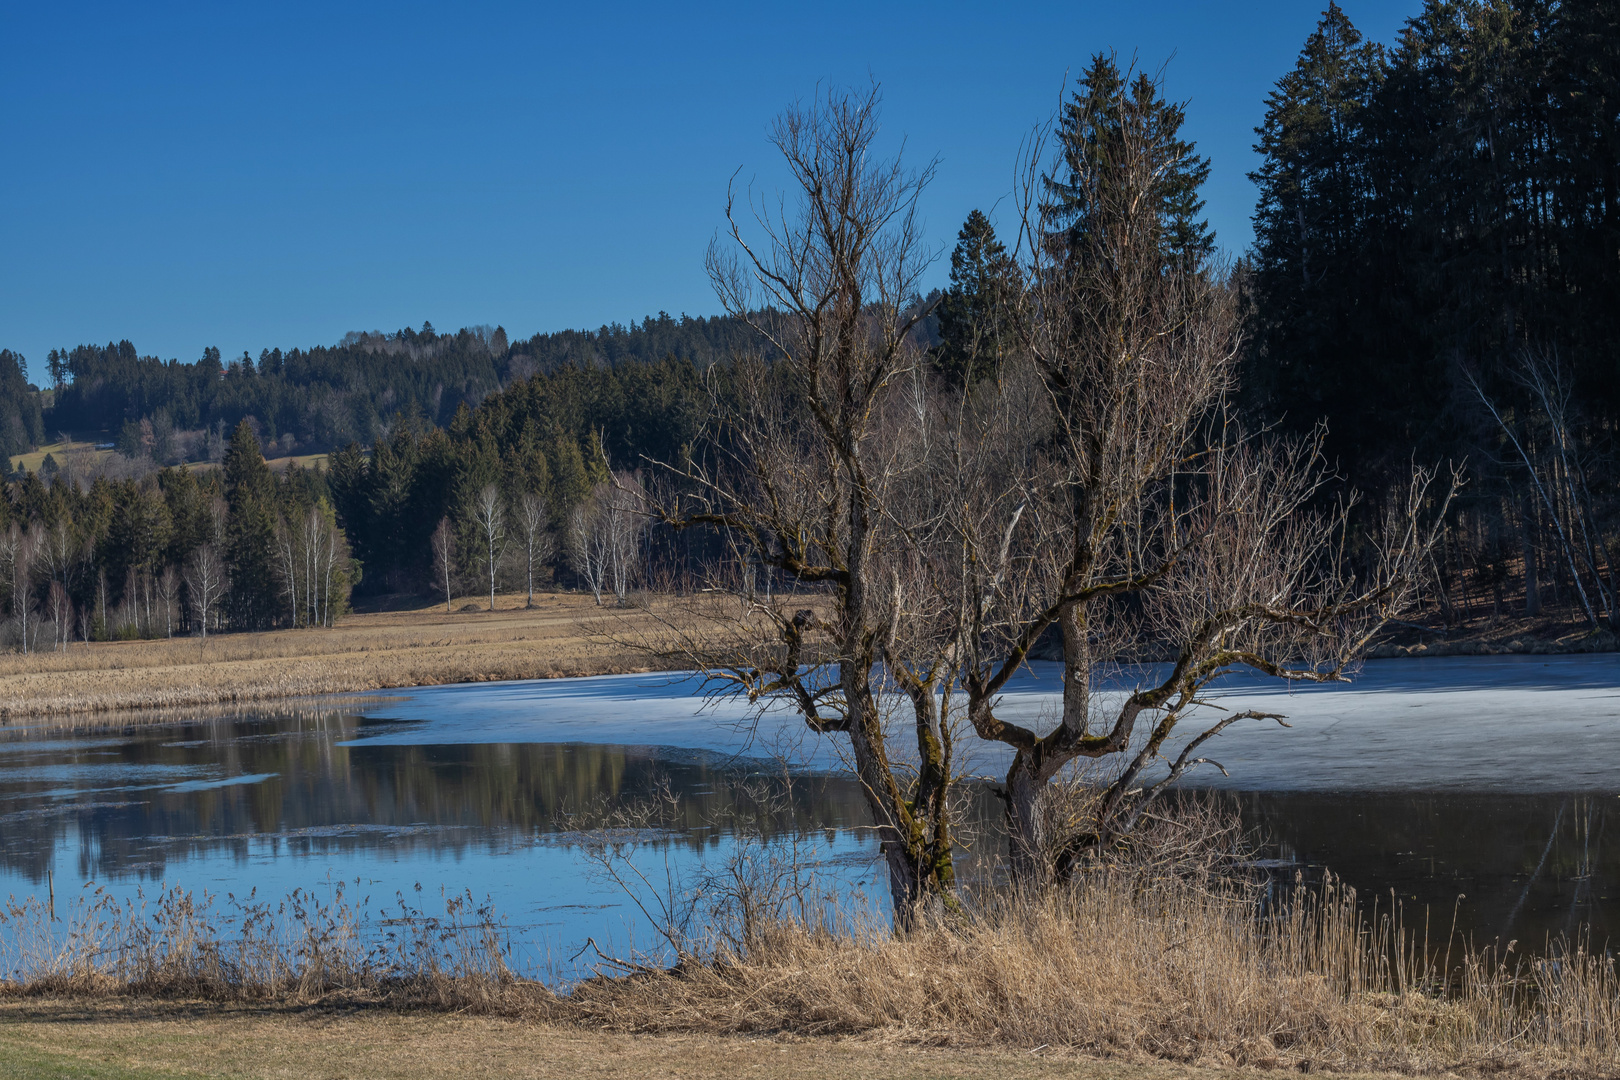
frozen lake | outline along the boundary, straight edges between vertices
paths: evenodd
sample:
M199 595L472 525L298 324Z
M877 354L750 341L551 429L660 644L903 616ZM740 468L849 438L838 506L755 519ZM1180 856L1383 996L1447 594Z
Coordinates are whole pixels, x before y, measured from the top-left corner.
M440 890L492 897L537 968L573 953L585 937L645 945L646 926L618 889L590 875L580 845L579 822L666 785L681 796L681 820L646 856L690 875L736 842L729 823L767 788L793 808L775 827L815 848L842 892L884 893L860 793L840 772L834 743L810 737L790 715L767 714L756 724L734 705L702 710L695 680L664 674L428 688L342 702L260 707L217 716L80 734L0 728L0 897L54 890L61 900L91 881L124 895L164 883L219 893L274 895L341 880L382 907L399 894L428 907ZM1251 679L1223 687L1219 705L1286 713L1293 727L1246 721L1206 746L1231 775L1205 768L1192 782L1230 792L1279 856L1306 868L1330 866L1353 884L1445 910L1466 891L1469 925L1481 936L1537 937L1589 925L1604 939L1620 905L1620 860L1604 840L1607 819L1620 814L1620 656L1400 659L1369 663L1353 685L1293 690ZM1038 663L1004 695L1003 715L1034 724L1054 712L1057 666ZM1006 760L992 748L971 761L974 772L994 777ZM977 793L976 814L993 822L997 804L986 786ZM784 789L779 754L808 770Z
M1197 784L1234 790L1369 791L1620 792L1620 653L1573 656L1472 657L1371 661L1351 684L1289 687L1255 677L1229 680L1214 697L1222 706L1286 714L1290 728L1257 721L1242 721L1206 745L1204 752L1227 767L1229 778L1210 768L1196 775ZM833 747L807 734L789 714L767 714L756 727L736 706L724 706L693 716L697 680L658 674L568 680L438 687L393 693L366 714L413 722L366 739L396 745L444 742L580 742L669 747L758 756L783 753L797 762L836 768ZM1008 686L999 715L1046 730L1056 706L1060 665L1038 662ZM1005 756L992 747L973 750L973 770L993 775L1005 768ZM1183 731L1196 731L1196 713L1183 723Z

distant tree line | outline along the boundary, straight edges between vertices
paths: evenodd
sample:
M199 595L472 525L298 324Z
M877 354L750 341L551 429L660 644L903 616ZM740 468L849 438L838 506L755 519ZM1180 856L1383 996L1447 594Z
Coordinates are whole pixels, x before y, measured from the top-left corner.
M0 504L0 594L7 618L0 639L24 652L65 647L75 641L146 638L281 626L327 626L344 613L359 570L331 502L324 472L293 467L276 476L267 466L251 427L242 423L233 431L220 469L165 468L140 478L111 479L100 475L87 485L59 476L48 485L36 471L7 483Z
M367 588L379 591L454 591L459 580L477 578L502 588L503 575L528 587L551 580L557 552L571 581L601 591L600 558L586 557L593 547L575 534L604 515L603 528L623 526L623 512L609 513L615 471L629 477L651 461L677 461L694 439L707 404L706 380L725 378L726 364L716 364L705 374L692 361L670 357L657 362L585 367L569 365L521 379L472 408L463 406L442 429L411 412L397 416L388 436L367 449L353 442L332 455L328 478L336 507L366 569ZM629 584L621 559L609 566L621 568L613 591L622 597ZM446 532L436 547L431 539L442 524ZM535 558L536 545L544 545L545 557Z
M510 343L504 328L475 327L440 335L431 325L389 333L351 333L336 345L292 350L271 349L225 361L216 347L192 363L140 355L131 341L52 350L46 363L54 391L52 408L20 418L16 433L0 414L0 433L13 456L59 431L100 442L115 442L128 457L147 456L159 464L220 459L226 434L249 418L268 453L277 454L324 452L354 440L367 445L387 432L393 416L407 408L435 426L446 426L463 405L472 406L511 383L568 368L587 370L676 358L702 368L756 344L736 319L660 315L626 326L613 323L594 331L564 331Z

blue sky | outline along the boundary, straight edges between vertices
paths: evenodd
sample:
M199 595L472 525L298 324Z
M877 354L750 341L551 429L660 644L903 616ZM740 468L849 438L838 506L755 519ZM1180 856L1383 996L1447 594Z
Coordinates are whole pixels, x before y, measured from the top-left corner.
M924 205L930 232L944 251L972 207L990 209L1010 191L1019 141L1046 116L1093 52L1111 47L1165 73L1169 94L1190 101L1187 131L1213 161L1207 209L1223 247L1240 252L1250 241L1252 142L1267 90L1292 63L1323 6L1320 2L987 4L651 5L388 4L162 5L3 2L0 16L0 345L24 352L37 379L50 347L130 338L142 352L193 361L210 344L229 354L333 342L349 330L502 323L514 336L669 313L713 314L718 308L702 271L702 253L720 220L728 178L775 183L765 128L782 106L826 83L882 84L886 138L916 160L941 159ZM1371 38L1390 41L1417 0L1347 0L1346 13Z

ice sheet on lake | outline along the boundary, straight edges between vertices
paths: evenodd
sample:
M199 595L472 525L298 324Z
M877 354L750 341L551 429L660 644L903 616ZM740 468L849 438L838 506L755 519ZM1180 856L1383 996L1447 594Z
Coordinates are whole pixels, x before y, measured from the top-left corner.
M214 780L197 780L182 782L167 789L172 793L194 792L234 786L257 784L276 777L276 772L238 775Z
M1257 677L1232 678L1215 696L1222 707L1284 713L1293 727L1281 730L1274 722L1243 721L1204 746L1203 753L1227 766L1230 778L1207 766L1193 775L1195 784L1250 790L1459 790L1620 792L1620 657L1612 653L1577 656L1470 657L1372 661L1349 686L1290 687ZM395 692L367 714L411 723L371 727L358 743L573 742L676 747L720 753L770 757L780 747L812 767L837 767L837 740L807 737L802 725L784 711L765 715L756 729L736 702L698 712L700 683L695 678L657 674L437 687ZM1038 663L1009 686L998 715L1047 730L1056 714L1059 665ZM993 775L1005 767L1005 752L980 747L969 763L971 770ZM1154 673L1150 668L1136 675L1144 682ZM1183 727L1195 732L1196 714Z
M388 692L388 700L362 713L403 723L368 728L352 745L419 745L481 743L581 743L675 748L727 756L772 757L781 752L811 767L836 768L839 762L833 742L813 737L793 715L778 707L756 717L742 702L706 703L701 678L681 673L646 674L452 685Z

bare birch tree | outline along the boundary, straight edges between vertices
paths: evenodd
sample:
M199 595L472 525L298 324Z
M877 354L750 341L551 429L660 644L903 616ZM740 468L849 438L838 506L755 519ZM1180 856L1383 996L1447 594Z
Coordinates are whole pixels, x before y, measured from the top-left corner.
M611 559L609 515L604 489L608 486L604 484L571 509L565 535L566 549L570 566L589 588L598 606L602 604Z
M62 652L67 646L71 631L73 615L73 606L67 590L60 580L51 579L48 592L48 604L53 626L53 650Z
M296 627L301 624L300 614L302 594L299 588L305 584L301 571L302 555L301 538L297 529L282 516L277 519L273 536L276 572L286 598L291 626Z
M24 529L13 523L7 529L0 555L9 571L11 616L17 626L19 648L26 655L30 650L30 631L36 602L33 591L35 563L45 543L44 533L38 523Z
M351 581L350 551L345 537L336 520L335 511L327 500L322 498L309 508L304 518L305 571L306 575L307 617L310 625L332 627L342 606L346 605Z
M282 518L278 519L275 534L277 573L288 601L292 625L309 627L332 626L335 609L346 595L347 577L344 566L348 558L348 547L329 503L323 498L307 508L296 526Z
M10 617L16 618L19 605L24 602L23 594L19 590L19 585L26 577L26 573L18 574L18 559L23 556L27 533L13 521L0 535L0 577L6 589Z
M601 511L596 524L604 533L601 546L606 551L608 571L616 601L621 605L626 602L629 590L637 578L643 561L643 544L648 522L646 498L639 477L622 471L615 475L611 484L603 484L600 496Z
M447 613L451 611L451 606L455 560L455 536L448 517L443 517L430 535L430 546L436 585L440 587L444 595Z
M70 517L64 513L45 530L39 549L39 556L48 577L60 583L66 591L71 589L73 580L84 561L86 546Z
M228 579L225 564L213 543L204 543L193 550L185 565L184 581L198 631L203 639L207 639L209 618L215 616L228 588Z
M157 578L157 592L164 619L166 637L173 638L175 609L180 595L181 580L173 565L166 563Z
M533 608L536 570L550 560L555 551L555 541L549 529L549 508L544 497L535 492L523 492L515 503L513 517L517 530L517 537L524 557L526 590L527 594L526 607Z
M505 504L496 485L491 483L481 489L474 506L474 518L480 541L479 557L486 567L489 589L489 610L494 611L497 576L510 539L506 524Z

